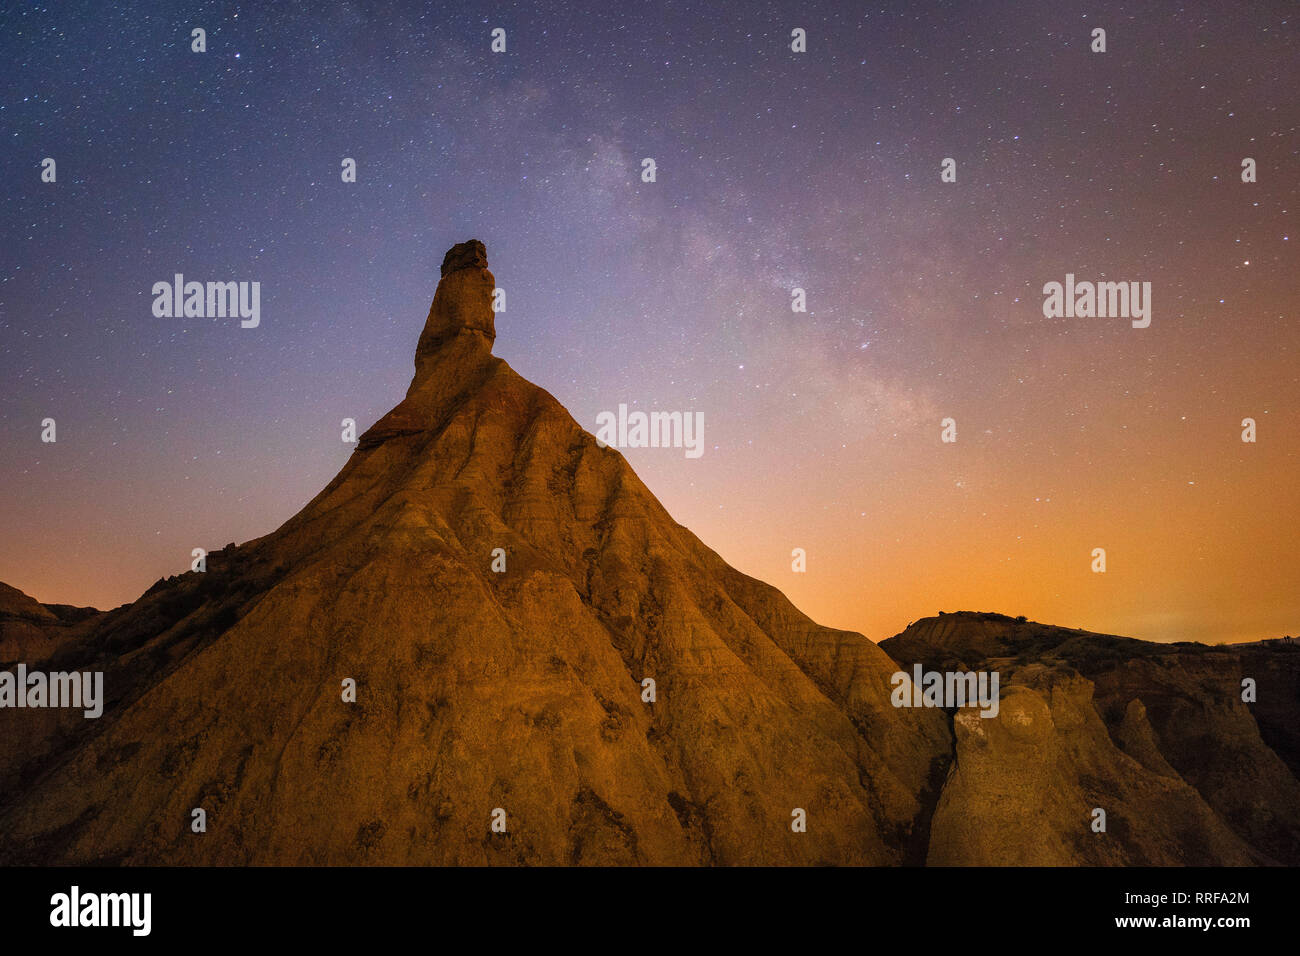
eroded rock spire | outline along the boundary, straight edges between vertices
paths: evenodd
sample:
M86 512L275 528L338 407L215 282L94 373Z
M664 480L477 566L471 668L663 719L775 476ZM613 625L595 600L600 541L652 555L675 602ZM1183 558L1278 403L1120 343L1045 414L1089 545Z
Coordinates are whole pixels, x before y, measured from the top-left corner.
M417 349L416 365L418 377L421 356L437 350L451 338L463 332L470 332L485 336L489 352L495 338L494 315L491 304L495 280L488 267L485 245L475 238L455 245L446 253L441 268L441 277Z
M455 245L444 255L440 278L415 354L415 375L403 401L361 436L357 450L366 451L398 436L417 434L434 425L450 402L473 385L490 363L495 331L492 301L496 280L487 267L486 248L480 240L473 239Z

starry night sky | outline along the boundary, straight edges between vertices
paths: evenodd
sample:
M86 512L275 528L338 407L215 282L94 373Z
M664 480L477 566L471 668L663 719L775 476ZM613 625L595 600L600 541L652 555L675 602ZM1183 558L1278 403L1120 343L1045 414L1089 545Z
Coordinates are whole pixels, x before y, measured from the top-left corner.
M455 241L482 238L508 310L497 317L496 354L557 397L586 429L616 405L704 412L706 454L628 449L627 458L672 514L738 568L777 585L817 621L882 639L937 610L990 610L1156 640L1238 641L1300 632L1300 261L1300 11L1291 3L899 3L65 4L8 4L0 16L0 174L0 579L47 602L116 606L189 565L191 551L269 533L325 485L348 457L339 420L366 428L402 397L443 254ZM179 271L188 279L261 282L261 327L241 330L237 319L154 318L150 287ZM1119 319L1044 319L1042 285L1066 276L1153 283L1150 329ZM489 52L492 28L507 30L507 53ZM207 53L190 52L191 28L207 30ZM791 312L793 287L807 289L808 314ZM341 158L357 159L358 182L341 182ZM789 50L794 27L807 29L808 53ZM58 443L39 441L44 417L57 420ZM1258 421L1258 444L1239 440L1246 416ZM794 547L808 550L807 574L790 571ZM958 442L939 442L944 417L957 420ZM1107 549L1107 574L1090 572L1094 547ZM957 160L957 183L939 182L944 157ZM1258 160L1258 183L1239 180L1246 156ZM656 159L657 182L640 182L641 158ZM42 158L57 160L57 183L41 183ZM1089 51L1094 27L1107 30L1107 53Z

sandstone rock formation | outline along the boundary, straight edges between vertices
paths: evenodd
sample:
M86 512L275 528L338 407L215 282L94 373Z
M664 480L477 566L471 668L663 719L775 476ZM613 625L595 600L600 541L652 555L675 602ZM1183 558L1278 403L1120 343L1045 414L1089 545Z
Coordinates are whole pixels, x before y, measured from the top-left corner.
M956 714L954 765L932 821L929 863L1104 864L1300 864L1300 787L1295 773L1264 740L1257 717L1300 713L1295 687L1300 671L1300 647L1271 641L1272 647L1214 648L1193 644L1164 645L1037 624L992 614L958 613L922 620L880 645L901 663L939 670L999 670L1002 687L1002 708L997 720L980 719L972 708ZM1241 701L1243 675L1255 677L1263 706ZM1094 807L1107 811L1107 833L1097 835L1086 825Z
M0 710L0 863L339 864L1295 864L1300 862L1300 645L1278 642L1228 648L1150 643L978 613L923 619L879 647L859 634L816 626L775 589L737 572L669 516L614 448L601 448L554 399L494 356L493 277L480 241L451 248L415 353L415 374L404 399L363 434L347 465L317 497L271 535L209 554L207 571L162 579L132 604L108 612L44 605L0 585L0 669L104 670L107 702L98 721L67 710ZM1000 712L892 706L892 676L919 664L928 670L997 670L1001 676ZM1258 682L1257 701L1241 700L1244 677ZM207 832L192 832L194 809L206 811ZM1106 832L1091 829L1096 808L1106 810ZM806 833L791 829L794 810L806 812ZM499 808L506 831L490 828Z
M403 863L892 864L923 859L928 812L951 746L947 719L935 711L893 709L887 701L893 662L866 637L816 626L774 589L735 571L668 515L614 448L600 448L552 397L493 356L492 277L480 242L451 249L416 352L414 378L404 400L366 432L341 473L302 511L266 537L209 556L208 571L171 578L63 643L57 655L64 666L107 669L108 712L43 750L41 764L7 785L0 811L0 861L53 863ZM207 811L207 833L191 833L192 809ZM495 808L506 811L506 833L489 830ZM341 700L343 679L357 681L356 703ZM794 809L808 813L807 833L790 828ZM643 702L642 679L656 681L655 702ZM498 547L507 555L505 574L490 569Z

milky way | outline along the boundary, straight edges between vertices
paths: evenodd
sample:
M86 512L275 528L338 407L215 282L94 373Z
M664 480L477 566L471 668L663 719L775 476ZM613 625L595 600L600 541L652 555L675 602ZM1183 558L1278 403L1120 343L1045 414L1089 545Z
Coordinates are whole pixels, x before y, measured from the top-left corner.
M191 551L268 533L322 488L348 457L341 419L367 427L402 396L443 253L458 240L482 238L508 306L497 318L496 353L555 395L586 429L617 406L703 413L706 450L627 449L628 459L673 515L736 566L778 586L815 619L882 639L936 610L990 610L1158 640L1244 640L1300 631L1298 296L1295 217L1300 179L1300 61L1294 4L960 3L323 5L311 14L277 5L200 4L163 14L136 2L7 10L0 25L3 210L0 237L0 579L49 602L115 606L189 564ZM153 315L151 287L174 277L261 283L260 323ZM1151 283L1150 327L1111 317L1044 317L1044 286L1066 278ZM1258 182L1242 183L1242 159L1255 159ZM1242 419L1257 422L1258 441L1242 442ZM57 442L40 441L45 418L57 421ZM206 30L206 53L192 52L192 29ZM356 183L342 181L342 159L356 160ZM805 289L807 312L791 311L793 289ZM791 570L794 548L807 551L806 573ZM1106 549L1107 573L1092 572L1095 548ZM807 52L792 51L792 30L806 30ZM941 421L952 418L958 440L941 442ZM56 160L56 181L42 182L44 158Z

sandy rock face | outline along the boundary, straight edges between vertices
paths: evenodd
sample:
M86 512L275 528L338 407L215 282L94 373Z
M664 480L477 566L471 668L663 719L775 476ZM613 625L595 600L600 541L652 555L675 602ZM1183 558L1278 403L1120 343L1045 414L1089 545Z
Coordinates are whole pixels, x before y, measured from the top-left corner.
M341 473L298 514L268 536L209 557L209 571L160 582L136 603L108 615L77 652L83 665L110 664L111 704L104 718L62 743L41 775L8 789L0 802L0 860L37 862L567 864L897 863L923 860L932 792L951 751L944 715L889 706L890 658L860 634L818 627L774 589L738 573L669 516L616 450L600 447L551 396L491 355L493 279L480 243L452 249L416 350L416 373L404 401L367 431ZM190 828L194 808L207 811L207 833ZM342 700L343 680L356 681L356 703ZM791 829L796 809L807 815L806 833Z
M59 670L58 663L65 658L65 650L85 639L103 615L95 609L56 605L44 605L15 588L0 583L0 669L15 674L19 663L54 662L47 670ZM70 709L15 709L4 706L0 711L0 795L13 792L44 769L64 744L85 728L81 712Z
M469 240L448 250L441 268L441 276L427 320L416 350L417 382L422 365L421 358L435 353L450 337L464 332L479 333L485 337L489 348L495 339L494 315L491 305L491 295L497 283L488 268L484 244L477 240Z
M1293 672L1300 672L1300 660L1294 655L1274 655L1272 675L1261 665L1259 681L1265 707L1241 700L1242 676L1254 671L1248 653L1215 648L1199 654L1134 659L1096 675L1099 708L1109 717L1141 697L1153 740L1170 767L1198 791L1229 827L1265 854L1270 862L1300 863L1300 786L1292 770L1264 739L1260 722L1288 703L1292 715L1300 706L1300 699L1286 696L1286 684L1273 678L1290 662Z
M440 280L415 352L415 375L404 400L360 437L358 451L367 451L394 437L420 434L441 424L440 417L484 383L497 360L491 354L496 332L491 302L496 280L487 267L485 247L477 239L455 245L444 257Z
M1040 667L1024 671L1004 693L998 719L981 718L974 709L964 709L955 716L956 758L932 824L928 863L942 865L1243 865L1255 862L1248 847L1219 820L1196 791L1179 779L1153 774L1114 745L1092 703L1092 685L1087 679ZM1092 825L1098 809L1105 811L1105 832L1096 832Z
M0 663L43 657L51 651L54 638L51 633L61 624L56 615L41 604L17 589L0 583Z
M960 613L922 620L882 644L899 662L939 669L997 669L1003 681L1001 714L994 720L976 718L974 709L955 715L955 766L945 785L932 823L929 862L949 863L1184 865L1295 864L1300 861L1300 784L1281 754L1290 754L1284 717L1300 710L1294 691L1300 656L1282 642L1238 648L1156 644L1015 620L1001 615ZM1242 676L1257 674L1261 705L1242 701ZM1093 832L1091 814L1097 807L1106 810L1106 833Z

